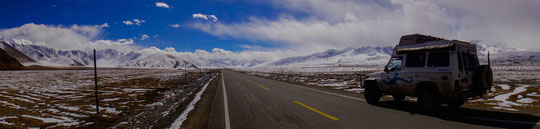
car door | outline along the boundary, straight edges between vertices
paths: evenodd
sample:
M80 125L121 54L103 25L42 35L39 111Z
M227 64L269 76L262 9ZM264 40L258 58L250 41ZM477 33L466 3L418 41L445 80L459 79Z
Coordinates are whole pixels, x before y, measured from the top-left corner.
M424 52L419 52L415 53L410 53L406 55L404 63L404 69L403 67L400 73L400 74L395 77L397 88L393 88L399 93L403 95L413 95L415 94L416 86L419 77L423 75L422 73L425 69L425 65L427 58L426 53Z
M403 57L401 56L397 56L399 57L395 57L391 58L385 68L385 73L382 74L381 80L382 86L382 90L392 93L394 93L396 88L398 85L396 82L395 78L399 75L401 71L401 67L403 64Z

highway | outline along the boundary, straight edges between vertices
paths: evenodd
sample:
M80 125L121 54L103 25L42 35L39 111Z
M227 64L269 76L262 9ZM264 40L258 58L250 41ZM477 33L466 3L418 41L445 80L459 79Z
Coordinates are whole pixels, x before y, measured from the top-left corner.
M332 128L539 128L538 117L525 114L485 111L470 109L464 109L457 111L453 111L430 114L418 113L414 110L414 103L401 101L399 105L394 102L382 102L380 106L368 105L363 98L355 97L322 90L263 78L226 70L223 70L220 79L210 114L207 128L215 129L218 128L248 129L273 128ZM499 116L495 118L486 116Z

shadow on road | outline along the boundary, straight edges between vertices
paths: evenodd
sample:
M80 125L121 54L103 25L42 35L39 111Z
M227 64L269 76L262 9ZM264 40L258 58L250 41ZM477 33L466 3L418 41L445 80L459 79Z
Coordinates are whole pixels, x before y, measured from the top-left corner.
M457 109L453 109L443 106L436 112L432 112L428 113L419 111L417 107L417 103L415 102L404 101L400 102L396 101L382 101L378 106L380 107L408 112L412 115L419 114L428 116L435 117L445 120L466 123L470 124L496 127L509 128L533 128L539 122L540 118L536 116L528 114L514 113L508 112L494 111L482 110L463 108Z

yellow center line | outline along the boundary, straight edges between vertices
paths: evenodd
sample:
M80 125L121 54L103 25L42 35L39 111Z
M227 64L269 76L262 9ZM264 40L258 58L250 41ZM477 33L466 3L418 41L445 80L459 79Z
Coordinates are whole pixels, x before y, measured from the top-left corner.
M251 80L247 80L247 82L251 82Z
M269 89L267 87L260 85L258 86L268 91Z
M338 118L334 117L320 111L306 105L298 101L293 101L296 103L306 108L311 110L324 116L330 119L335 120L339 120Z

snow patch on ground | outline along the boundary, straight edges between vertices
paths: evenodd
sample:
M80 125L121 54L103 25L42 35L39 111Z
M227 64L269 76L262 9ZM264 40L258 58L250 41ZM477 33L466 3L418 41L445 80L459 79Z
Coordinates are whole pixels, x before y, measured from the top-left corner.
M502 88L501 89L505 90L509 90L510 89L510 85L506 84L501 84L497 85Z
M9 102L0 100L0 102L3 106L7 106L11 108L20 109L27 109L24 107L22 107L16 104L10 103Z
M105 99L100 100L102 101L116 101L122 99L120 98L107 98Z
M540 93L539 95L537 92L534 92L526 94L527 96L531 96L540 97Z
M519 111L519 110L511 108L503 107L497 106L492 108L497 109L504 110L513 111Z
M529 98L523 98L516 100L516 102L523 103L531 103L535 101L539 101L537 100L536 100Z
M64 122L64 120L53 118L46 118L35 116L25 115L21 115L21 117L25 117L39 120L43 121L43 123L59 123Z
M501 101L498 105L504 107L520 106L523 104L513 102L508 100L510 96L518 94L525 91L528 86L523 86L515 88L512 92L495 96L492 100Z
M348 89L346 89L344 90L348 92L359 93L363 93L364 92L364 88L352 88Z
M4 117L0 117L0 124L9 125L14 125L14 123L9 123L11 122L6 121L6 119L17 119L17 117L15 116L2 116Z
M148 107L158 106L162 106L163 104L163 102L156 102L151 104L145 105Z
M181 127L182 123L186 120L188 115L190 111L194 109L195 104L201 99L201 96L206 89L209 84L216 76L212 77L202 88L195 96L195 97L190 103L188 107L187 107L185 111L183 111L181 115L174 121L168 129L177 129Z

